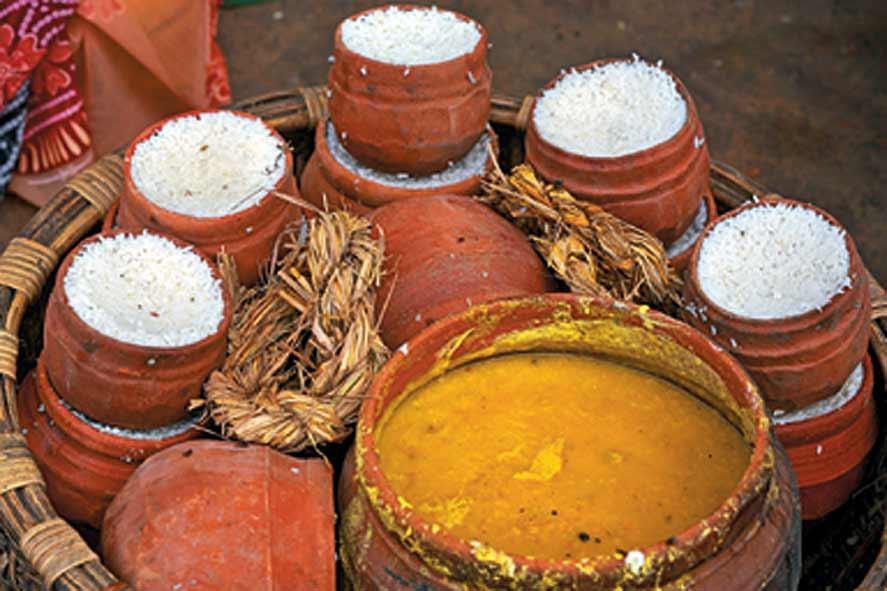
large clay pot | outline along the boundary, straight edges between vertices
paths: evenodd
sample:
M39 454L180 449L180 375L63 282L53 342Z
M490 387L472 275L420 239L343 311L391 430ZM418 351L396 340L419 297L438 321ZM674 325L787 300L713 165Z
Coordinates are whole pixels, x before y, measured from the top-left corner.
M796 484L785 454L772 434L770 421L758 390L738 363L697 331L664 315L622 303L563 294L551 294L539 297L496 301L448 318L425 330L391 358L373 381L360 414L354 448L340 486L340 555L352 589L387 590L397 585L412 589L507 589L512 590L571 589L594 591L624 589L646 590L749 591L796 590L800 572L800 524ZM374 437L378 421L409 387L466 363L515 351L555 351L602 355L617 362L637 366L676 383L709 403L740 430L753 449L749 465L731 496L712 514L669 540L641 549L644 564L628 565L624 555L595 557L587 562L572 560L538 560L482 547L483 551L420 518L389 484L380 463Z
M332 155L327 139L327 126L325 121L317 125L315 132L315 148L301 176L300 187L303 198L319 208L346 209L359 214L368 215L374 208L405 199L443 194L458 195L472 195L480 192L482 175L478 174L461 181L431 188L413 189L387 185L362 177L345 167ZM495 135L491 128L486 131L495 147Z
M227 333L233 312L227 289L221 288L224 303L223 320L216 332L194 343L178 347L152 347L123 342L101 333L84 322L70 305L64 286L65 276L74 258L85 246L104 237L128 233L124 230L115 230L88 239L70 253L62 263L46 309L43 358L53 386L67 402L87 416L101 422L134 429L151 429L181 420L186 416L189 400L200 397L203 383L208 375L223 362L227 345ZM213 262L198 252L216 277L218 273ZM166 237L181 247L189 246L176 238Z
M781 416L776 418L776 434L785 447L799 482L802 513L802 518L806 520L817 519L840 507L861 484L864 476L865 461L876 441L878 432L877 416L873 394L873 370L870 358L866 355L864 361L864 380L854 397L839 408L798 421L783 424Z
M62 401L49 382L42 359L36 369L25 378L18 393L19 420L29 448L46 481L47 492L54 508L67 520L88 524L94 528L100 527L104 513L114 497L143 460L162 449L198 436L200 432L191 422L160 430L135 433L87 422L73 413Z
M611 213L655 235L666 244L673 242L687 229L697 211L702 196L708 192L709 156L702 125L692 98L680 80L669 71L687 105L687 119L679 131L671 138L653 147L618 157L588 157L572 153L550 144L540 136L531 115L525 140L526 160L549 182L559 181L577 198L595 202ZM606 59L574 68L580 72L614 62L628 60ZM542 93L556 85L566 73L562 73L541 89L533 104L533 112Z
M786 200L765 199L733 210L708 226L694 249L686 277L684 291L685 309L682 315L685 321L702 331L737 358L755 381L771 408L788 411L798 409L830 396L839 389L855 366L862 360L868 344L871 303L863 264L850 235L846 233L846 244L850 257L849 275L851 286L834 297L824 307L795 316L777 319L757 319L738 316L719 307L708 298L700 286L698 274L698 261L701 244L715 225L752 207L772 205ZM813 210L836 226L841 226L830 214L811 205L792 201L793 205Z
M238 591L263 591L294 590L329 591L335 590L334 515L331 468L321 459L300 459L289 457L264 446L241 446L231 442L202 441L175 446L152 458L138 469L106 512L102 532L102 550L107 565L118 576L140 591L191 589Z
M236 262L241 282L247 285L256 284L262 266L271 254L277 237L286 225L301 218L300 209L288 202L269 193L256 204L246 209L224 216L199 218L165 209L153 203L138 190L131 176L132 157L137 146L170 121L208 111L197 111L179 114L157 122L138 135L126 151L124 161L124 186L117 215L117 227L130 230L148 229L171 235L193 244L213 259L223 248ZM292 153L287 148L284 152L286 161L284 172L274 189L285 194L299 196L293 173ZM286 143L273 128L264 124L281 143ZM243 112L237 115L258 120L255 116Z
M484 132L491 108L491 71L486 61L487 33L480 23L476 23L482 35L472 52L447 61L429 64L408 66L386 63L365 57L349 49L342 40L342 24L336 29L333 55L334 61L329 72L329 112L347 150L360 161L377 170L396 173L404 172L419 176L439 171L464 156ZM397 5L402 9L430 10L425 6ZM387 5L356 14L352 18L391 6ZM458 14L458 18L472 22L468 17Z
M504 297L539 294L554 290L556 286L524 234L486 206L464 196L439 195L396 202L377 209L370 218L382 231L385 241L386 267L377 303L381 315L381 337L390 348L395 348L438 319L464 310L474 304Z

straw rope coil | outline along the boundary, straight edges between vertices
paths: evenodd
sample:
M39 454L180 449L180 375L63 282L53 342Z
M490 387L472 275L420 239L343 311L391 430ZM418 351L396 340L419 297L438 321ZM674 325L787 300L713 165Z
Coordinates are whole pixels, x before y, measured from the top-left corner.
M89 202L103 215L108 211L113 203L118 197L123 186L123 158L118 154L111 154L102 158L79 175L76 176L67 183L66 188L73 190Z
M315 86L313 87L300 87L296 90L302 95L309 118L308 122L309 127L314 127L328 115L328 96L326 86Z
M30 485L44 485L44 481L40 472L31 456L24 438L18 433L5 433L0 435L0 494L4 494L10 491Z
M18 336L3 329L0 329L0 374L8 377L14 381L16 378L16 366L18 355L19 341Z

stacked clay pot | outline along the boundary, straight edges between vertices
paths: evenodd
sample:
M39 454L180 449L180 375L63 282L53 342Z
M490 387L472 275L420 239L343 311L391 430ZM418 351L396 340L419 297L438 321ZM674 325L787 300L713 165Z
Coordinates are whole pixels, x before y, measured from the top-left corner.
M109 239L134 237L130 232L118 229L86 239L63 260L47 305L44 329L44 347L37 368L21 392L20 416L33 454L46 479L48 493L59 513L69 520L99 527L105 508L140 462L155 452L200 434L187 408L191 400L200 396L203 382L224 360L232 310L229 297L211 260L190 245L172 237L160 236L180 249L187 249L204 264L217 284L222 304L221 321L212 333L198 341L178 346L152 346L127 342L99 331L80 316L70 301L65 281L75 258L88 248Z
M533 104L525 140L526 161L549 182L559 182L577 198L594 202L609 212L655 235L667 246L678 240L691 224L705 195L709 193L709 157L702 124L691 96L681 81L672 73L661 67L674 81L676 88L686 105L686 119L678 131L670 138L650 147L618 156L587 156L566 150L544 139L537 128L535 121L536 110L543 93L553 88L568 74L596 69L618 62L631 63L629 59L606 59L589 63L563 72L541 89Z
M386 5L353 15L337 27L328 84L329 119L317 125L314 152L300 179L304 198L319 207L347 208L362 214L383 204L412 197L442 194L474 194L480 190L480 178L489 165L487 144L496 141L487 124L490 111L491 73L486 61L487 33L480 24L458 13L413 5ZM361 53L347 44L342 31L347 23L392 10L397 12L428 11L449 15L476 28L480 38L469 51L446 60L410 64L379 60ZM478 154L483 164L474 172L451 180L445 173L477 159ZM341 149L354 161L350 166L343 165ZM370 179L358 172L361 167L374 173Z
M289 457L264 446L248 446L219 441L197 441L176 445L150 458L133 475L107 511L102 530L102 548L107 567L137 590L214 589L233 591L269 591L287 589L321 591L334 591L336 571L332 469L322 458L302 459Z
M124 189L117 207L106 222L106 227L113 223L122 228L133 231L145 229L177 237L194 245L212 259L223 250L232 257L237 265L239 280L246 285L253 285L258 281L262 267L271 255L276 238L287 225L303 218L300 209L291 203L275 196L274 191L299 197L293 171L292 155L283 139L274 128L251 114L229 111L224 112L248 120L259 121L280 145L283 170L273 189L264 191L261 197L248 207L229 213L207 217L200 217L165 208L148 198L139 188L133 178L133 157L140 145L155 136L167 126L183 119L217 114L221 111L206 110L183 113L162 120L147 128L133 140L126 152L124 160Z
M380 328L383 341L393 350L438 320L478 304L499 298L533 295L555 290L556 286L524 234L486 206L469 197L448 194L400 201L383 206L373 212L371 219L385 237L386 268L377 300L378 312L382 317Z
M718 225L755 207L791 206L813 211L835 228L842 228L830 214L808 204L785 199L770 198L747 204L724 215L708 226L693 251L685 281L683 318L736 357L758 385L774 416L777 434L782 440L797 472L801 493L804 519L816 519L839 507L862 481L865 461L874 444L877 432L874 402L872 398L872 369L866 353L869 335L870 297L862 261L849 234L843 231L843 239L849 258L848 285L836 293L825 305L798 315L766 319L746 317L727 310L713 302L704 290L699 273L700 252L706 239ZM854 370L861 377L849 393Z

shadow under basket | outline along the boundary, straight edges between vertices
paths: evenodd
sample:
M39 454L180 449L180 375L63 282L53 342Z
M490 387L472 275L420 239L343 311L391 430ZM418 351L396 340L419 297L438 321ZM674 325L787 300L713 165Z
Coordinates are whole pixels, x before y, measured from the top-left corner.
M0 535L0 548L16 555L5 556L12 568L0 569L0 587L8 573L17 572L19 589L40 590L39 580L55 591L118 591L131 588L114 576L68 523L59 518L47 497L45 485L22 436L15 410L18 381L32 368L39 352L45 291L61 258L84 237L96 231L123 188L123 160L121 154L110 154L80 173L31 219L18 238L12 240L0 258L0 384L5 404L0 405L0 451L5 459L0 464L0 513L3 525ZM873 591L887 588L887 537L883 528L887 496L887 399L883 382L887 367L887 340L880 318L887 315L887 295L872 277L868 277L872 300L870 352L874 361L874 399L881 429L865 466L862 483L844 505L821 520L804 523L801 589L817 589ZM234 108L262 117L293 145L294 174L299 176L313 148L313 129L328 113L323 86L275 93L242 102ZM522 99L493 96L490 121L499 137L500 160L505 169L523 161L523 142L533 97ZM725 165L714 162L710 170L710 183L719 211L733 209L756 194L768 194L767 190Z

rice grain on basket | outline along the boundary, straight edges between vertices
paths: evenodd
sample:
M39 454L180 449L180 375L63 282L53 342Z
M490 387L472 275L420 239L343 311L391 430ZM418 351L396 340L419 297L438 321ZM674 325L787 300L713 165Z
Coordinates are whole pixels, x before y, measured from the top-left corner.
M538 100L533 113L534 124L540 136L550 143L569 152L588 157L616 157L637 152L664 142L676 134L687 120L687 104L679 92L673 79L666 71L635 56L631 62L617 61L583 71L572 70L560 79L555 86L544 91Z
M258 203L279 181L285 170L284 147L260 121L228 112L212 112L174 119L165 124L153 135L138 144L132 156L131 167L132 178L137 188L148 200L165 209L193 217L218 217L244 210Z
M802 207L780 203L751 208L717 223L702 242L698 257L698 274L700 286L711 301L723 309L739 316L761 320L792 317L823 307L835 296L852 285L849 275L850 257L845 240L845 231L833 225L818 213Z
M206 262L189 248L182 248L162 236L144 232L140 234L121 234L101 239L85 246L73 260L65 276L64 289L71 306L79 318L100 333L123 342L153 347L177 347L194 343L216 332L223 320L224 304L221 282L215 278Z
M437 63L450 60L471 52L481 39L481 34L475 23L458 18L454 13L434 7L405 9L393 6L386 9L373 11L345 21L342 26L342 40L349 49L365 57L385 63L410 66Z

